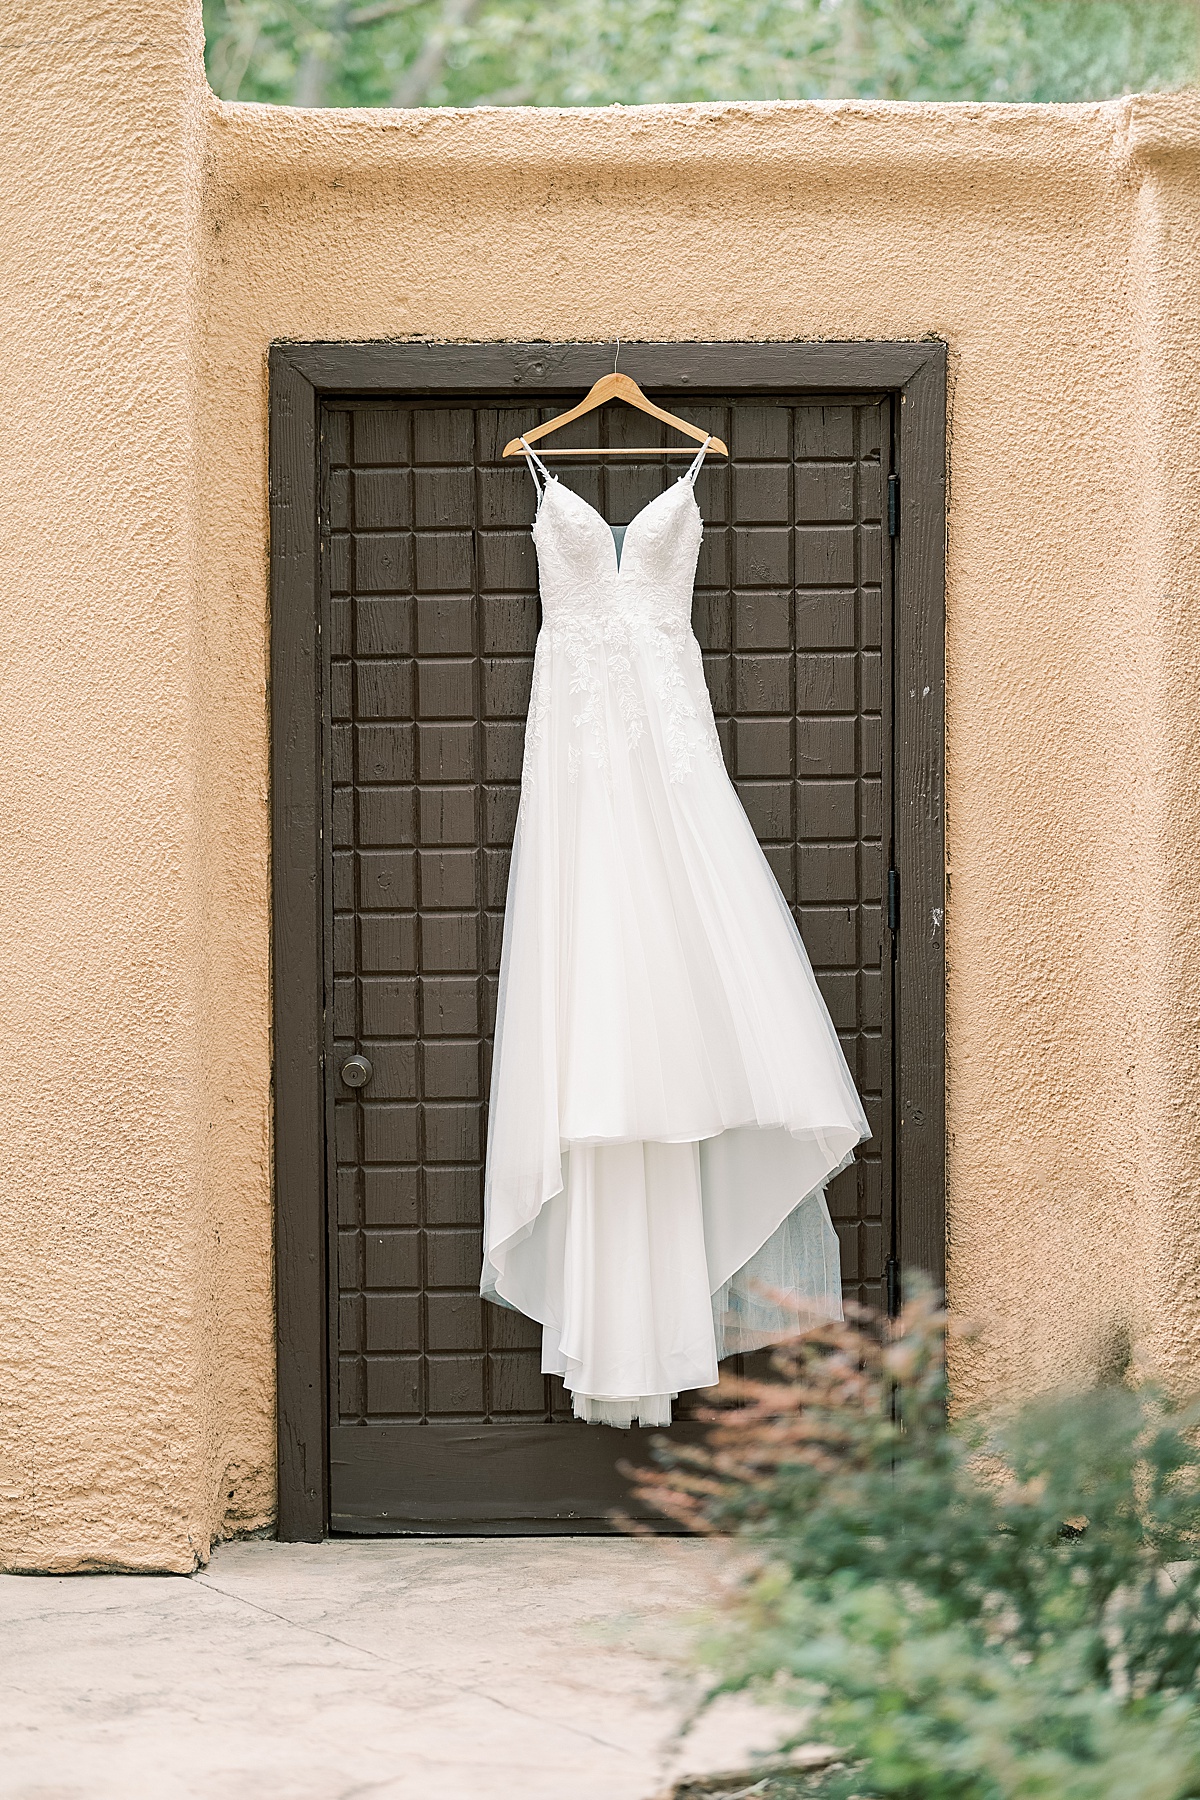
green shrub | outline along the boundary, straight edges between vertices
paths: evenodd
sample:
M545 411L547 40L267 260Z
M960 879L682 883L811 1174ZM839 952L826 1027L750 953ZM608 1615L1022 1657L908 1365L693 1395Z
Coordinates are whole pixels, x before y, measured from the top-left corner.
M521 104L560 106L855 96L905 100L1079 101L1186 84L1197 76L1196 0L204 0L208 69L213 88L225 98L312 105Z
M774 1354L775 1381L723 1383L706 1447L659 1448L655 1469L640 1471L639 1495L695 1532L735 1531L762 1544L763 1560L737 1591L727 1622L704 1646L719 1675L714 1692L766 1682L806 1710L795 1740L836 1743L841 1760L808 1791L822 1795L944 1800L1181 1800L1200 1796L1200 1486L1199 1411L1154 1388L1120 1384L1041 1398L981 1425L948 1423L945 1401L945 1316L929 1292L918 1292L894 1325L864 1316L804 1333Z

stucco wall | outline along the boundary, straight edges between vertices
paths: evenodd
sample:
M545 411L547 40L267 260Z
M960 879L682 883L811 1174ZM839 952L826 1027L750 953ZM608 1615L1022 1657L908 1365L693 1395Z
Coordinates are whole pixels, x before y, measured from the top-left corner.
M180 1567L205 1551L214 1517L205 1314L209 1228L203 1209L204 1132L198 1006L205 968L195 800L199 602L193 448L197 385L200 164L208 103L196 64L202 50L192 10L145 3L34 0L6 8L0 64L0 315L5 323L0 597L0 773L4 843L0 1017L2 1111L0 1288L0 1489L4 1554L15 1567L72 1567L91 1562Z
M1093 107L733 106L593 112L313 113L217 104L202 86L198 0L31 0L6 38L0 291L9 323L1 777L9 789L3 1030L6 1133L0 1411L0 1549L14 1567L190 1567L216 1534L268 1521L273 1499L267 808L266 349L273 338L946 338L951 364L948 686L950 1285L954 1305L981 1328L955 1372L962 1402L1101 1367L1125 1338L1178 1381L1200 1379L1200 814L1200 560L1199 98L1159 97Z

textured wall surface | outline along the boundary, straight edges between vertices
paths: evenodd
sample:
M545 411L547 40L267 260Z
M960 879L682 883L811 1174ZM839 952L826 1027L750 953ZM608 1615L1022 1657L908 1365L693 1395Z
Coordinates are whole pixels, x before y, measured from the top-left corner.
M202 86L198 0L31 0L5 28L0 284L9 330L2 723L10 850L4 894L5 1304L0 1327L0 1551L14 1567L191 1567L215 1535L269 1520L273 1501L267 806L266 351L273 338L945 338L951 366L948 630L950 1285L955 1306L980 1328L955 1373L962 1402L1104 1367L1127 1344L1178 1380L1200 1379L1200 818L1200 258L1200 98L1162 97L1075 108L801 105L450 113L304 112L216 103Z
M214 1417L199 995L206 951L198 881L197 676L200 658L194 482L201 154L209 101L199 72L198 18L155 0L16 0L5 7L0 74L0 311L5 321L0 688L0 815L4 820L0 1000L2 1116L0 1283L0 1546L13 1568L188 1567L207 1550L214 1518Z

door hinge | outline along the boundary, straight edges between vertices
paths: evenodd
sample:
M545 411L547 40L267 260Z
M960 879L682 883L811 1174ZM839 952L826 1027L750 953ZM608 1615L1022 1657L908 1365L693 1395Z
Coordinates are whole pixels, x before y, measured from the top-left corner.
M887 923L889 931L894 934L898 932L900 920L900 882L898 869L890 867L887 873Z
M901 1306L900 1264L896 1258L890 1257L887 1261L885 1270L886 1282L886 1302L887 1316L892 1319L898 1316Z
M900 526L900 478L896 473L888 476L887 501L888 533L891 538L898 538Z

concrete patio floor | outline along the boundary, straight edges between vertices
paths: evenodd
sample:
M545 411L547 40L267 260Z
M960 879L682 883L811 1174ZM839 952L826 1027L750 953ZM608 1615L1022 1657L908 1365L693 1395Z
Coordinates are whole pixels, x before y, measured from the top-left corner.
M708 1719L680 1745L677 1734L697 1690L670 1660L683 1632L682 1615L718 1598L729 1552L703 1541L562 1539L363 1540L301 1546L254 1540L221 1547L205 1570L190 1578L140 1576L0 1577L0 1794L7 1800L245 1800L358 1800L649 1800L674 1774L738 1765L751 1747L771 1745L770 1717L736 1707Z

